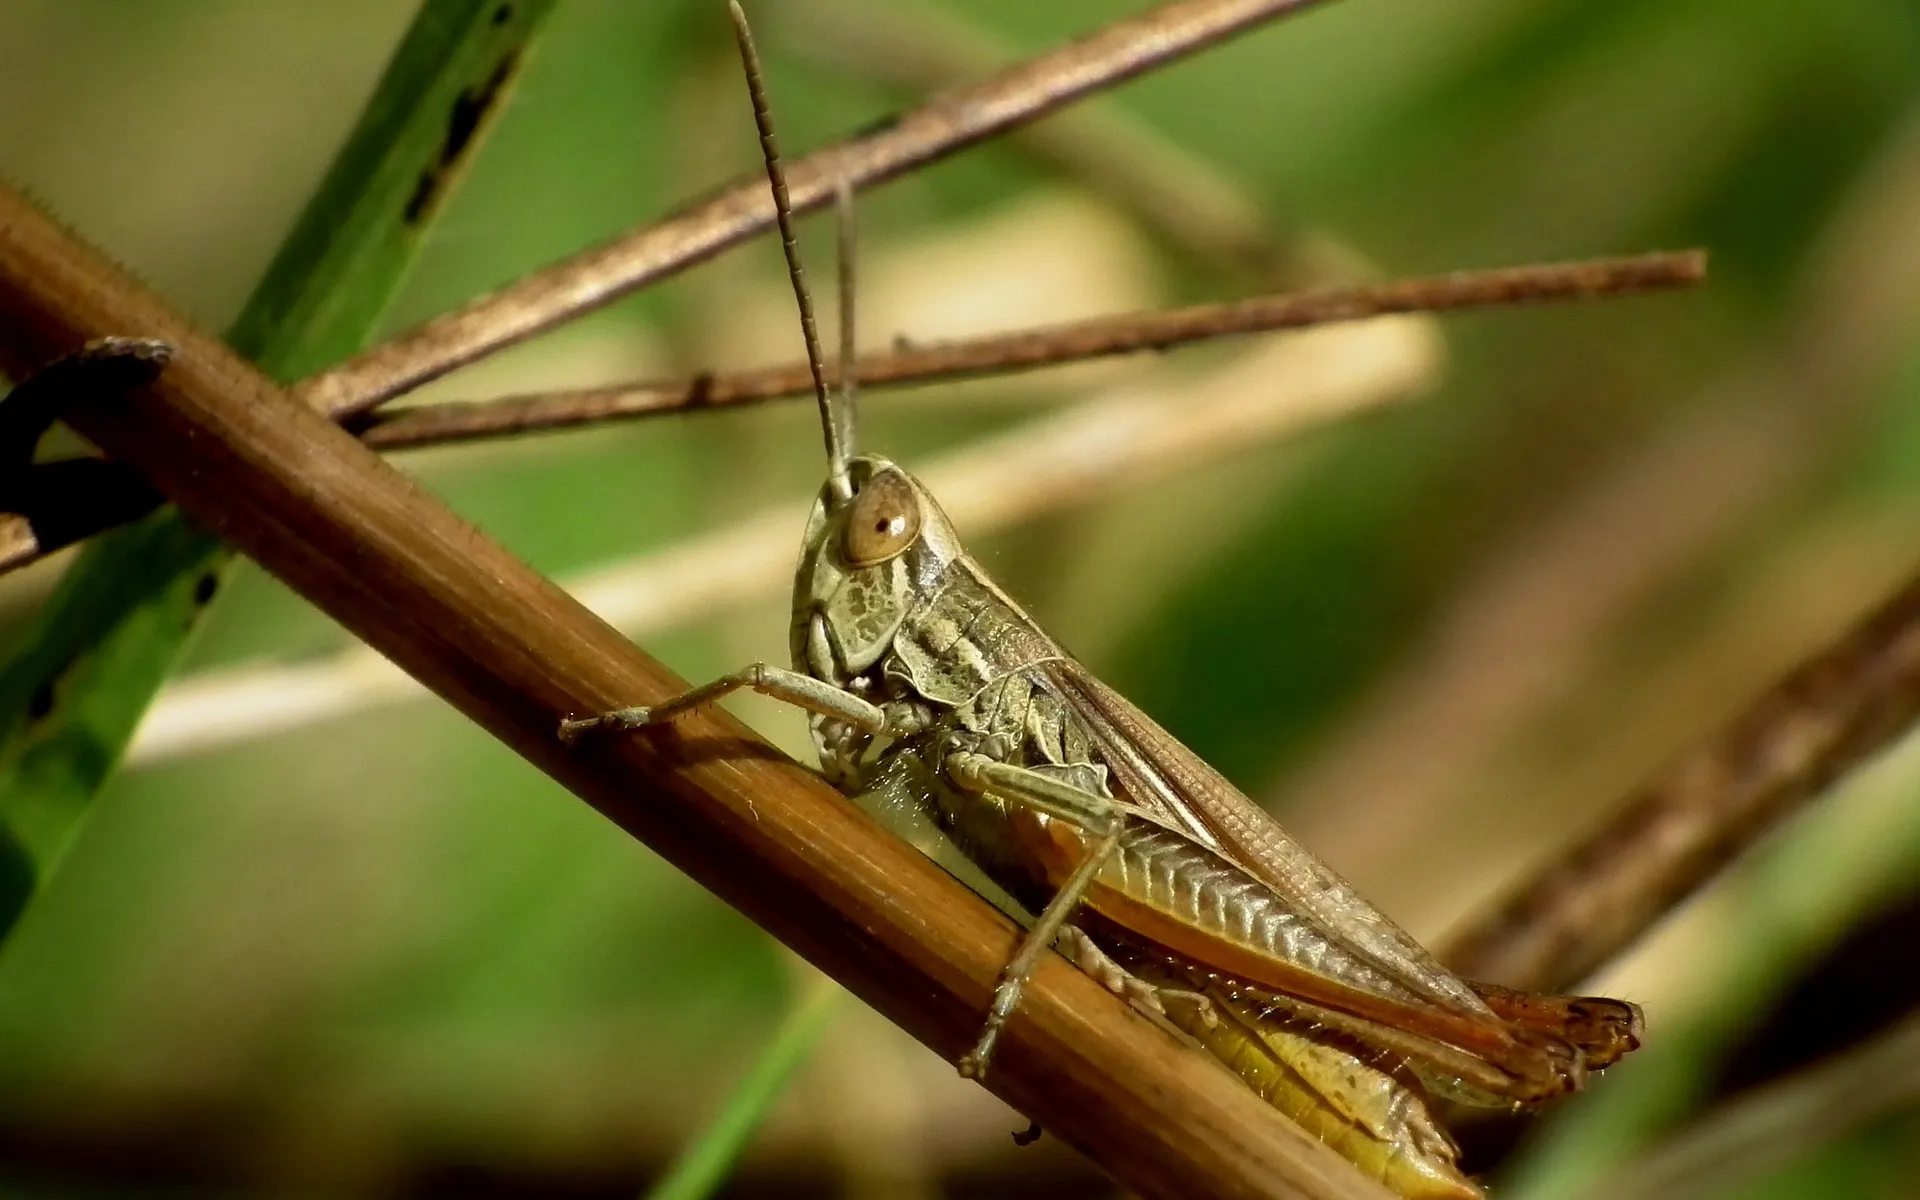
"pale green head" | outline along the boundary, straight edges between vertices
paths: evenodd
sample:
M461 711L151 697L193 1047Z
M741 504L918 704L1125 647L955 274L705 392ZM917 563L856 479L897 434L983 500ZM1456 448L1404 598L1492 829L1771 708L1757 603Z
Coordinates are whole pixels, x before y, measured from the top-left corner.
M792 649L796 666L820 677L842 682L868 669L883 656L915 603L932 592L949 563L965 555L950 522L926 488L906 471L883 457L862 454L848 461L846 478L851 494L842 496L833 478L823 485L809 518L793 595Z
M948 563L964 554L945 516L924 487L888 459L856 454L853 183L843 176L834 185L839 237L841 346L838 397L831 394L793 226L789 192L779 159L763 75L746 17L736 1L729 6L746 75L782 245L797 306L827 449L828 478L810 516L793 597L792 649L795 666L823 679L846 683L875 664L886 652L917 596L929 594Z

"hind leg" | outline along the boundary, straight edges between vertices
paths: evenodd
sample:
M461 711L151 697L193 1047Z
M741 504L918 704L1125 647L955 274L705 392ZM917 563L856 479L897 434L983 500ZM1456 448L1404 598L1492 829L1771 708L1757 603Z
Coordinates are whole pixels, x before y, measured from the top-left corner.
M1122 817L1110 798L1046 774L980 754L963 752L948 756L943 767L946 776L960 788L992 796L1043 813L1077 827L1093 839L1084 858L1039 915L1000 977L986 1024L975 1047L959 1064L961 1074L972 1079L983 1076L999 1033L1017 1007L1025 981L1048 948L1057 945L1069 959L1109 989L1155 1013L1164 1014L1167 999L1194 1005L1198 1019L1210 1028L1216 1018L1209 1001L1196 994L1156 988L1130 975L1068 920L1098 874L1117 849Z
M1199 1022L1208 1029L1214 1027L1219 1019L1209 998L1200 992L1166 987L1150 983L1132 974L1109 956L1081 929L1070 924L1063 926L1055 946L1083 971L1112 992L1154 1014L1165 1016L1167 1003L1190 1007Z

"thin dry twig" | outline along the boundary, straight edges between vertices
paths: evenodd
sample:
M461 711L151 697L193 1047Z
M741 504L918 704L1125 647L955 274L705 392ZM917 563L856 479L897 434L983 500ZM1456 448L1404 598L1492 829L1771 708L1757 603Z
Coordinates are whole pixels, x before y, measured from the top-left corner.
M1079 98L1188 56L1266 21L1310 8L1324 0L1174 0L1002 71L984 82L946 94L864 133L830 145L788 164L788 178L794 209L800 213L827 204L840 180L863 190L1052 111ZM307 403L335 417L363 412L427 381L697 263L771 226L775 214L763 180L755 176L665 219L524 277L508 287L435 319L305 382L295 392Z
M951 1061L972 1041L1016 932L998 913L723 712L692 713L661 737L613 738L579 751L561 745L554 730L565 715L668 697L685 686L616 632L400 475L379 457L174 314L140 285L14 194L0 189L0 369L18 377L103 335L152 337L173 345L176 357L154 386L84 399L67 419L111 457L141 469L161 491L521 754ZM1009 1029L987 1085L1142 1194L1348 1197L1385 1194L1219 1068L1136 1016L1090 978L1050 955Z
M1199 341L1419 311L1433 312L1590 298L1693 285L1705 277L1706 254L1694 250L1461 272L1385 283L1324 288L1150 313L1127 314L913 348L861 358L856 379L865 387L909 386L1011 371L1037 369L1106 356L1164 350ZM400 450L521 434L698 409L724 407L808 394L814 384L807 364L794 363L762 369L702 375L673 383L634 383L424 405L363 418L362 441L380 450ZM32 563L63 546L145 512L138 505L89 503L62 514L58 536L48 537L48 519L0 513L0 574ZM132 479L137 494L150 497L150 490Z
M1463 974L1530 989L1555 990L1572 986L1607 961L1781 819L1905 731L1920 714L1920 573L1848 633L1794 670L1722 730L1657 774L1604 825L1454 938L1443 958Z
M1706 253L1692 250L1454 273L1439 276L1269 295L1160 312L1119 315L946 343L918 346L859 359L856 378L863 387L911 385L1052 366L1100 357L1164 350L1197 341L1419 311L1431 312L1589 298L1693 285L1705 277ZM362 435L369 446L397 449L521 433L689 409L737 405L809 393L813 380L805 362L757 370L703 375L687 381L629 383L478 401L426 405L379 415Z
M1271 229L1271 216L1216 166L1119 105L1097 99L1012 132L1011 142L1103 196L1156 235L1215 267L1276 282L1305 283L1309 277L1301 246ZM991 73L1013 55L992 35L949 9L916 0L841 0L780 9L783 39L802 55L888 87L919 95L960 86Z
M969 538L1084 500L1095 492L1125 488L1189 462L1409 396L1436 375L1441 348L1430 323L1404 318L1317 332L1274 343L1194 380L1150 382L1094 399L946 455L916 470ZM128 753L131 762L146 763L196 753L417 696L419 688L380 656L357 646L316 662L220 668L170 684L150 709ZM800 499L796 497L715 531L565 582L567 592L637 640L790 587Z

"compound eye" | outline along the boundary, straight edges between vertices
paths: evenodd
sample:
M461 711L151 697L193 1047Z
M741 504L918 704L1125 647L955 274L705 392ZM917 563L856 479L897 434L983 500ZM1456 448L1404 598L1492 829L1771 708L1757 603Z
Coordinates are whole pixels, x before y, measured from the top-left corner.
M889 471L872 477L854 498L845 531L843 547L848 564L855 568L871 567L895 558L913 545L921 529L920 505L912 487L899 473Z

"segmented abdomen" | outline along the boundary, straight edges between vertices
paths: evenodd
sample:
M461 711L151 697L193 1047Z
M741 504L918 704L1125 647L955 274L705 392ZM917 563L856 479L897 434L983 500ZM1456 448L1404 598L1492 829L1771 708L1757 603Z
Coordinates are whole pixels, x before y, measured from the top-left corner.
M1232 1070L1264 1100L1363 1171L1408 1200L1481 1200L1483 1192L1457 1170L1457 1146L1429 1111L1422 1084L1397 1057L1376 1052L1277 1014L1253 997L1123 945L1114 947L1116 961L1139 977L1162 988L1196 989L1209 998L1215 1020L1208 1025L1192 1004L1167 1003L1167 1018Z

